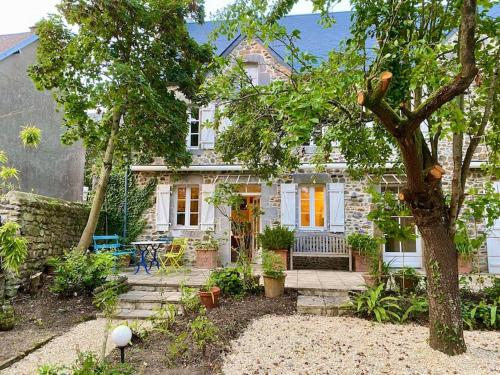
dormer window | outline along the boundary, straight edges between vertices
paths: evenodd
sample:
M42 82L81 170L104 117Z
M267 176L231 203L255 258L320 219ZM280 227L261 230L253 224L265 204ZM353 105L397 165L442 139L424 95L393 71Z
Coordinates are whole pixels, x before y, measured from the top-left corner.
M188 122L189 126L187 138L187 148L199 148L200 142L200 112L198 107L191 107L189 111L188 118Z
M256 63L246 63L244 68L245 70L246 75L250 78L253 85L255 86L259 85L259 65Z

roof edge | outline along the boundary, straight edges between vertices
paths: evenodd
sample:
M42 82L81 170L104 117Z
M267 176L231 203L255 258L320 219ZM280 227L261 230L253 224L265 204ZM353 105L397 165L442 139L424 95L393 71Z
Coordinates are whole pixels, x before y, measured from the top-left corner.
M0 61L4 60L10 56L18 52L22 49L28 46L38 40L40 38L36 35L31 35L14 46L8 49L1 53L0 54Z

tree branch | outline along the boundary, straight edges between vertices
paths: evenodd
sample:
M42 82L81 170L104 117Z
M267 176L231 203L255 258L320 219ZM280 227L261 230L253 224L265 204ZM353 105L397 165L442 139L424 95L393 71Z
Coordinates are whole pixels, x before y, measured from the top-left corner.
M445 104L465 91L470 85L478 71L475 61L475 54L474 52L476 43L475 39L476 17L476 0L464 0L461 10L460 36L459 40L461 69L458 75L450 82L439 89L413 111L413 117L408 123L405 130L408 135L412 133L419 127L420 123Z

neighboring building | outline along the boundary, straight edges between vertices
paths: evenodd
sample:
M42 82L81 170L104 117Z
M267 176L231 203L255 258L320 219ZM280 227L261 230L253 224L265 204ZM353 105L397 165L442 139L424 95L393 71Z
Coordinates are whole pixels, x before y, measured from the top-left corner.
M286 179L274 181L270 186L247 171L244 166L236 164L225 164L213 150L216 137L214 130L201 126L205 121L213 119L216 103L212 103L204 108L191 110L189 134L186 143L194 156L191 165L173 174L158 158L152 165L136 165L131 168L137 174L140 183L145 183L151 178L158 178L159 182L155 205L147 212L148 225L143 237L156 237L167 234L177 237L202 238L206 230L215 230L215 236L221 240L220 254L223 265L235 261L234 254L231 250L232 237L228 220L204 200L213 193L217 184L224 182L237 184L245 200L244 208L249 212L257 206L265 212L258 220L252 220L249 213L249 222L255 236L266 226L280 223L296 230L297 237L316 239L305 243L317 249L334 240L341 240L350 233L361 231L372 234L376 228L367 218L370 208L370 197L365 188L373 181L367 176L361 180L353 180L346 172L346 162L338 150L333 153L324 173L315 173L313 165L309 163L315 145L304 146L303 164ZM217 53L223 56L231 55L241 57L255 84L264 85L283 76L281 72L291 69L284 61L284 50L278 45L265 46L257 40L249 40L243 34L230 41L220 39L216 41ZM320 16L316 14L285 17L282 22L290 29L301 29L301 38L298 42L298 47L322 58L326 58L328 51L338 46L340 40L349 35L350 12L335 14L336 23L333 29L325 29L317 23ZM384 260L391 261L393 267L411 266L422 268L422 244L418 236L416 240L403 242L389 239L384 246ZM297 257L294 262L295 267L348 268L348 259L323 257L311 258ZM483 272L488 269L488 256L500 256L500 238L490 235L487 248L482 248L475 262ZM485 157L484 148L480 147L474 159L469 184L481 188L488 178L478 169ZM397 192L404 184L404 177L395 175L389 168L379 184L380 189ZM190 24L190 32L198 42L206 42L209 32L216 26L211 21L202 25ZM445 152L440 161L446 170L451 171L451 147L444 147ZM411 217L394 218L403 225L414 225ZM496 269L490 259L490 270L500 272L500 263ZM192 249L186 254L191 262L195 255ZM444 183L449 183L450 176L446 175ZM500 220L496 221L500 231Z
M85 153L83 147L79 144L68 146L62 145L60 137L63 132L62 112L56 112L56 104L50 91L38 91L27 74L28 67L36 62L37 36L31 32L15 34L0 35L0 150L5 151L9 159L9 165L18 169L20 178L18 190L74 201L82 201ZM27 124L33 124L42 130L42 141L36 149L24 148L19 137L20 129Z

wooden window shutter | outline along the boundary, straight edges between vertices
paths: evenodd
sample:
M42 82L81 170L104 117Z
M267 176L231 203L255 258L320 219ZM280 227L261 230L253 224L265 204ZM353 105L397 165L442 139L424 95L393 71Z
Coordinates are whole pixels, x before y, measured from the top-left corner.
M214 193L215 189L215 184L202 184L201 187L201 224L200 226L203 231L215 231L215 208L213 204L206 201L206 199L212 197Z
M169 215L170 207L170 203L171 185L167 184L163 184L157 186L156 205L156 231L161 232L168 231L170 228L170 213Z
M344 233L345 229L344 216L345 218L344 209L344 183L328 183L329 209L329 231L337 233Z
M296 197L297 191L297 184L292 183L280 184L281 192L281 224L291 229L296 229L296 223L297 201Z
M209 105L202 107L200 111L200 119L201 133L200 148L205 149L213 149L215 144L215 129L213 128L213 124L215 113L215 104L209 104Z

